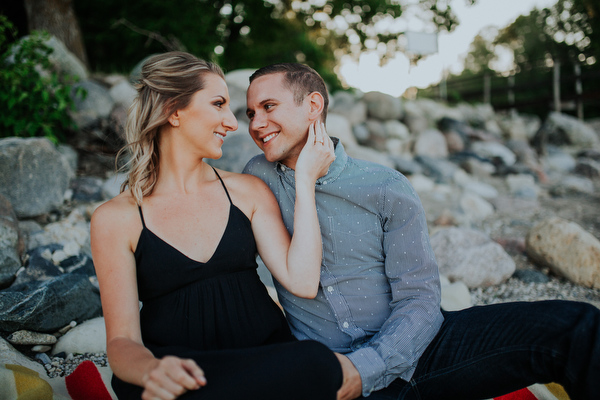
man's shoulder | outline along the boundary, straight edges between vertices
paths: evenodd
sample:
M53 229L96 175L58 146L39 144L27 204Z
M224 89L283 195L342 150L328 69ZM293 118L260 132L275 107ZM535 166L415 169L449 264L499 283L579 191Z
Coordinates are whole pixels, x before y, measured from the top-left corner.
M255 156L249 160L244 168L242 173L247 174L253 175L255 176L264 175L269 172L275 170L275 163L272 163L266 160L264 154L260 154Z

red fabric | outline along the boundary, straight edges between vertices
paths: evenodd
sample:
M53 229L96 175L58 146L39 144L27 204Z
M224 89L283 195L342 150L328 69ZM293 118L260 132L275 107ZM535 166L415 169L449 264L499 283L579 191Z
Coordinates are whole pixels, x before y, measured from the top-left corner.
M92 361L86 360L79 364L75 370L69 375L65 379L67 390L73 400L112 400L111 396L108 391L96 366Z
M526 388L525 388L509 394L494 398L494 400L537 400L537 398Z

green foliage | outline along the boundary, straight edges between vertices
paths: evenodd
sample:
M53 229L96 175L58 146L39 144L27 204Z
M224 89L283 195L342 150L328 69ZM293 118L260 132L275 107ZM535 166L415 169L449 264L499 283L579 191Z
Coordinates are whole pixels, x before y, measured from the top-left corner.
M50 63L48 57L53 50L43 43L47 36L40 33L33 33L29 38L7 45L11 37L16 37L16 31L10 21L4 16L0 14L0 107L3 111L0 115L0 137L16 136L25 137L45 136L55 143L64 140L64 128L75 128L68 111L73 108L73 101L70 95L71 87L61 82L57 74L50 71Z
M226 71L243 68L256 68L275 62L303 62L315 68L334 89L340 85L333 70L343 54L356 54L366 49L380 48L382 43L387 50L381 57L398 50L399 31L375 29L376 22L399 17L407 7L417 7L415 14L439 29L453 30L458 22L446 0L312 0L179 0L175 3L162 0L139 0L128 2L120 0L74 2L92 68L99 71L127 73L140 61L150 54L177 49L187 51L202 58L218 62Z

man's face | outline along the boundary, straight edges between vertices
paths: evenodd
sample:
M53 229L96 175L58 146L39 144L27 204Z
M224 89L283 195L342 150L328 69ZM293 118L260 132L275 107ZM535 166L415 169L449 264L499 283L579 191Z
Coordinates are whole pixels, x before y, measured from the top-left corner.
M300 106L296 104L292 91L283 84L284 73L275 73L256 78L250 85L247 92L247 114L250 120L249 133L257 145L264 153L267 160L271 162L279 161L291 168L295 168L296 161L306 141L309 126L311 121L309 120L310 102L307 96Z

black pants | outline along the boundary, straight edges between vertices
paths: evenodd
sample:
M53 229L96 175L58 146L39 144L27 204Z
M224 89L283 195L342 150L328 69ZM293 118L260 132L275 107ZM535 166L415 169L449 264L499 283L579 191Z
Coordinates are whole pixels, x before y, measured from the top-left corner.
M193 351L173 347L152 350L157 357L172 355L194 359L203 370L208 384L195 391L188 392L179 399L224 400L251 399L266 400L335 400L337 391L342 384L342 370L336 356L324 345L314 341L294 341L244 349L209 351ZM143 391L141 387L125 383L113 375L112 386L119 399L140 399Z

